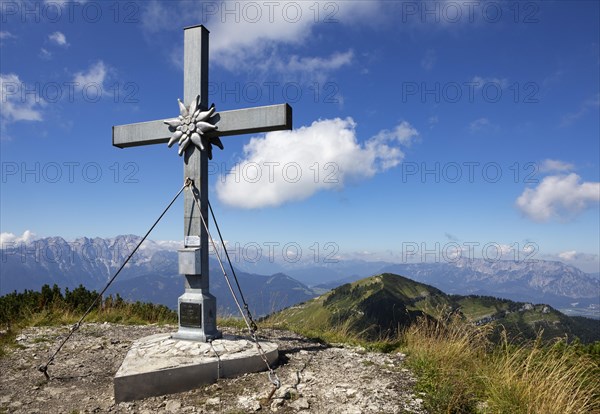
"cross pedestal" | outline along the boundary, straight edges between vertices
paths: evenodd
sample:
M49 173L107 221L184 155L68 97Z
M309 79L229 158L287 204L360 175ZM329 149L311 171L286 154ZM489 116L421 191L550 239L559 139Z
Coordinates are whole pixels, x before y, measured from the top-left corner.
M197 247L188 247L178 251L179 257L179 273L185 275L185 293L178 298L179 331L173 335L174 338L204 341L208 341L219 338L223 335L217 330L216 321L216 299L213 295L209 293L209 282L208 273L202 273L202 250Z
M189 178L193 181L193 190L200 201L200 208L195 204L194 196L186 189L184 197L184 248L179 251L179 272L185 276L185 293L178 298L179 329L174 338L206 342L221 336L216 325L216 299L209 291L208 236L201 219L208 225L208 159L211 155L211 142L220 145L219 137L234 135L258 133L292 128L292 111L290 105L284 104L220 112L213 115L208 109L208 57L209 31L202 25L184 28L184 103L180 103L180 118L171 119L171 127L164 124L168 121L159 120L113 127L113 145L120 148L172 142L180 138L180 155L184 155L184 179ZM212 114L205 122L190 122L189 118L200 111ZM196 138L191 131L196 131Z

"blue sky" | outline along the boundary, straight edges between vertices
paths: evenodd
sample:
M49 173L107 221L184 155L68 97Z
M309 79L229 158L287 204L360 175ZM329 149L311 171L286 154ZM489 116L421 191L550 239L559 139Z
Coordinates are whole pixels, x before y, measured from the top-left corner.
M0 68L2 83L1 144L2 182L0 223L3 243L57 235L67 238L143 234L182 184L182 160L165 145L120 149L111 146L111 126L178 116L177 98L183 98L183 27L203 23L210 31L210 99L219 111L288 102L293 108L294 131L224 138L225 151L216 150L211 166L210 196L229 243L278 243L276 250L294 242L309 256L317 249L321 258L333 252L339 257L399 261L407 248L464 252L473 244L475 255L561 260L591 272L599 272L599 65L599 3L594 1L502 2L493 1L369 2L41 2L1 1ZM156 229L153 240L181 240L182 205L180 201Z

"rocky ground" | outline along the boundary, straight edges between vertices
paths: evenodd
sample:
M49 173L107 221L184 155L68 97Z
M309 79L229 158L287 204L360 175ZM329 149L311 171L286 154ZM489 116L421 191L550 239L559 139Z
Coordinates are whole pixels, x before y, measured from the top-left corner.
M298 412L338 414L345 413L423 413L421 395L413 393L414 378L404 366L404 355L372 353L360 348L341 346L325 346L287 331L261 331L262 336L279 344L280 362L275 370L281 381L281 387L268 399L272 387L266 373L255 373L232 379L223 379L214 384L187 392L126 403L114 404L112 380L132 342L138 338L157 333L174 331L176 327L160 326L132 326L88 323L84 325L68 342L49 369L51 380L47 381L37 369L68 331L69 327L28 328L17 337L18 346L10 351L9 355L0 359L0 413L168 413L240 413L263 412L294 413ZM240 333L226 328L227 333Z

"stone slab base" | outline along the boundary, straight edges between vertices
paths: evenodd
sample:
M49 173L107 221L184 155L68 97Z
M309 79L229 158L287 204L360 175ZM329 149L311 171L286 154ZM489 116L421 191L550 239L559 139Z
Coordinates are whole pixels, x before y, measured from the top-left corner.
M260 356L254 343L244 338L225 335L222 339L215 339L211 344L203 342L190 341L172 338L171 334L165 333L141 338L133 343L114 379L114 394L116 403L149 397L187 391L215 381L219 378L232 377L246 373L266 370L266 365ZM278 346L270 342L260 342L270 364L274 364L278 358Z

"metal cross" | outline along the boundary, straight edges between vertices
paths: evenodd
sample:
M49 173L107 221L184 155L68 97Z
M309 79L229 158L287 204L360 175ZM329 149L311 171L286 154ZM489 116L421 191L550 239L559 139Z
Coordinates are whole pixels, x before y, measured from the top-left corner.
M185 292L179 299L179 332L173 336L186 339L205 341L221 336L216 327L216 301L209 291L208 235L202 224L201 215L208 224L208 160L207 151L202 151L193 145L189 145L184 158L184 179L188 177L192 179L201 203L200 212L195 206L193 193L186 191L184 201L184 249L179 251L179 269L186 277ZM221 112L213 119L218 130L208 133L220 137L232 135L259 133L292 128L292 108L287 104L274 105ZM199 107L203 110L208 109L208 57L209 31L201 25L184 28L184 102L186 106L199 96ZM172 133L162 120L158 120L113 127L113 145L122 148L146 145L167 143Z

